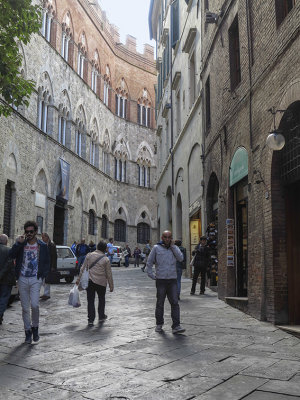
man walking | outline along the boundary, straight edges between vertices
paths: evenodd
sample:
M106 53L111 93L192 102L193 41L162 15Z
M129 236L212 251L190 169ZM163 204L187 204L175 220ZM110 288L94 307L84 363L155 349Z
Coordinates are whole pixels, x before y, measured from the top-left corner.
M172 233L169 231L164 231L162 235L162 241L153 247L147 261L147 272L149 277L156 280L157 296L156 309L155 313L156 321L156 332L162 332L164 321L164 303L167 295L171 307L172 331L174 334L183 332L186 330L180 326L180 311L178 302L177 281L176 261L183 261L183 255L179 248L172 243ZM153 263L155 263L156 274L153 273Z
M2 324L4 312L5 312L10 296L12 288L15 284L15 271L13 262L10 260L9 255L10 248L7 246L8 238L6 234L1 234L0 237L0 324Z
M50 268L50 260L47 245L42 241L36 238L38 227L35 221L27 221L24 225L24 236L19 236L9 253L9 257L16 259L16 275L18 282L25 333L25 343L32 344L32 338L35 343L39 340L38 328L39 326L39 305L40 289L42 284L42 280L48 275Z
M129 259L131 256L131 250L128 244L127 243L124 251L125 257L125 267L129 267Z
M209 250L207 246L207 240L206 236L201 236L200 243L196 246L194 251L192 253L193 256L195 256L193 266L194 264L194 269L192 286L190 294L194 295L199 274L201 274L200 295L205 294L205 289L206 273L209 262Z
M107 244L107 251L108 255L107 255L109 259L111 264L112 264L114 251L113 244L113 238L109 238L109 242Z
M76 248L76 252L75 254L77 258L78 264L78 268L79 270L84 261L86 256L89 252L89 248L87 244L85 242L85 238L82 238L81 241L82 242L78 244Z
M44 293L41 297L42 300L46 300L50 299L50 283L53 283L53 276L54 278L54 283L55 281L55 274L57 270L57 255L56 246L54 242L50 240L48 233L44 232L42 234L42 239L47 245L50 258L50 272L43 282L44 289Z
M147 262L148 257L151 251L151 244L150 240L147 240L147 242L143 250L143 252L145 255L144 265L141 269L144 273L145 271L145 269Z

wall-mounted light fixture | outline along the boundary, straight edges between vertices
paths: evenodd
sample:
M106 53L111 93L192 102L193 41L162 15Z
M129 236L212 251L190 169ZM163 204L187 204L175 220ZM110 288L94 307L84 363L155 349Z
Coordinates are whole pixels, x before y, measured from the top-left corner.
M281 150L284 146L285 144L285 139L283 135L282 136L282 131L278 130L276 127L275 117L278 112L284 113L287 110L276 110L274 106L267 111L270 112L273 116L273 124L274 128L273 129L269 134L266 140L266 143L268 147L272 150L277 151Z
M210 10L206 10L205 17L205 22L208 24L212 24L217 23L218 19L223 16L223 11L221 10L219 14L214 13L209 11Z

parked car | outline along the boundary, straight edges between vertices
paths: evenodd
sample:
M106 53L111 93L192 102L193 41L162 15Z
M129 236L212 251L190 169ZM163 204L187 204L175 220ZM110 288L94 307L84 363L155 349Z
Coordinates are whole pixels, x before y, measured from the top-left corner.
M57 252L57 272L58 280L59 280L64 278L67 283L72 283L74 278L78 273L77 264L78 263L76 257L70 247L66 246L58 245L56 246Z
M122 262L123 265L124 263L124 257L122 248L119 246L115 246L113 247L114 251L112 262L112 264L117 264L118 267L120 267Z

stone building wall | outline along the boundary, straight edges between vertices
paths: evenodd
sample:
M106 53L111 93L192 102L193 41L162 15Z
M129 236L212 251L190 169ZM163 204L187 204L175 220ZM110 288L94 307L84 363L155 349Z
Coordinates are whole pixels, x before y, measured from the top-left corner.
M28 45L20 48L24 55L23 72L27 79L36 80L36 91L31 97L29 107L13 110L11 117L0 119L0 159L3 172L0 177L0 231L3 227L5 200L5 186L10 180L12 187L10 242L23 231L22 227L26 219L43 218L43 229L53 236L55 207L61 187L60 158L70 164L69 199L64 204L64 244L70 244L83 236L88 240L98 241L101 237L102 216L107 215L109 226L106 238L114 236L114 223L117 218L126 222L126 240L133 248L137 243L137 224L143 222L150 226L150 239L156 240L156 139L154 131L154 114L152 102L154 97L155 69L152 47L145 45L145 54L140 54L136 51L134 38L128 37L126 45L119 45L117 28L110 24L99 7L96 11L85 1L66 0L52 1L45 3L47 7L53 7L54 13L52 28L55 33L48 42L42 34L34 35ZM62 24L68 11L70 15L69 23L74 41L72 62L64 60L61 54ZM126 118L115 116L115 94L123 77L125 82L124 86L130 105ZM77 46L83 31L86 38L88 74L81 79L77 72ZM150 127L142 126L137 119L137 103L145 100L146 96L153 116ZM39 114L39 102L46 91L48 104L47 132L38 128ZM99 56L99 86L95 93L91 88L92 59L97 49ZM68 110L65 146L59 142L59 120L64 106ZM126 178L124 182L115 180L115 157L126 161ZM138 165L150 167L150 185L140 186L138 179ZM77 119L83 122L82 149L81 157L76 152L75 136L78 124ZM109 65L110 103L106 106L103 102L103 84L107 70ZM89 209L95 212L96 227L93 235L88 235ZM91 141L95 142L95 162L91 162ZM109 155L109 169L103 165L103 152Z

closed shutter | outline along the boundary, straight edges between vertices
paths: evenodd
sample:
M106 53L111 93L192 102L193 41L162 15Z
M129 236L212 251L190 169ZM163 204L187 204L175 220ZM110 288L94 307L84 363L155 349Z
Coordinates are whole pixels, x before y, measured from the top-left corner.
M179 38L179 0L175 0L172 5L171 12L171 42L172 48L175 48L177 42Z
M12 182L8 181L5 187L4 211L3 226L3 233L10 237L11 227L12 206Z

